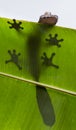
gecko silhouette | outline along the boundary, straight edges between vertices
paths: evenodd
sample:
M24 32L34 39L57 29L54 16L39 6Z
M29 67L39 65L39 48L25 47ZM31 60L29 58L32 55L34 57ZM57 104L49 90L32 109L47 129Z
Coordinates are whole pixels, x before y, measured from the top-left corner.
M10 59L5 61L6 64L10 62L14 63L19 69L20 71L22 68L19 64L19 57L21 54L20 53L16 54L16 50L14 49L11 53L11 50L8 50L8 52L11 58Z
M40 32L39 28L36 28L34 33L32 34L30 34L30 35L27 42L27 49L29 60L30 71L35 80L35 81L39 81L40 73L40 66L39 57L40 59L39 55L40 45L41 40L42 32ZM54 110L51 99L48 93L46 88L44 87L42 88L41 86L37 85L36 86L36 95L37 103L39 110L41 114L41 116L43 120L43 121L46 125L51 126L55 123L55 115ZM45 29L45 30L49 28L48 27L46 28ZM43 29L45 28L43 27L42 27Z
M13 28L18 31L21 29L23 29L23 27L21 27L22 22L21 21L17 23L16 19L13 19L13 23L9 21L6 22L12 26L9 26L10 29L14 29Z

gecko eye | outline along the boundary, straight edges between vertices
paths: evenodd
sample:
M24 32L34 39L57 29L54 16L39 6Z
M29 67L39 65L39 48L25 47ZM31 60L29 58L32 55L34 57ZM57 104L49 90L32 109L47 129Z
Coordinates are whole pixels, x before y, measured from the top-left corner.
M41 15L40 18L44 18L51 17L51 12L45 12L44 15Z
M51 17L51 12L45 12L44 15L46 17Z

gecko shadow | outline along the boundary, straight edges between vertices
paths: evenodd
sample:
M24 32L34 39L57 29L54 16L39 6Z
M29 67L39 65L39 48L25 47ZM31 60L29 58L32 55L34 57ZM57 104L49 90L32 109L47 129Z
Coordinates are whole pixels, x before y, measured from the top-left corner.
M21 29L23 29L23 27L21 27L22 22L20 21L17 23L16 19L13 19L13 22L7 21L8 24L10 24L9 28L12 29L16 29L14 30L19 31Z
M55 34L53 37L52 34L49 34L49 38L44 39L48 42L49 45L53 46L57 46L59 49L61 46L60 42L63 42L65 40L63 39L57 39L58 35L59 34Z
M29 35L27 42L27 53L29 61L29 66L30 70L29 70L31 74L35 80L35 81L39 81L40 73L40 64L39 60L40 62L39 57L40 59L39 55L41 44L41 38L44 32L45 34L47 29L48 30L49 28L52 29L52 25L51 27L47 25L42 24L44 25L39 25L38 27L34 28L34 32L33 33ZM43 120L46 125L51 126L55 123L55 115L53 106L49 95L46 89L46 88L43 87L42 89L40 86L36 85L36 97L39 110L41 114ZM6 63L13 62L17 65L19 69L22 69L19 64L18 61L18 57L20 54L21 53L16 54L16 52L14 49L12 54L11 51L8 51L9 55L10 53L11 59L6 61ZM10 29L14 28L16 31L23 35L24 39L26 35L25 35L19 30L24 28L20 26L22 23L23 22L19 22L17 23L15 19L13 19L13 23L12 23L8 21L7 23L11 25L12 26L9 26Z
M50 97L46 89L47 88L41 87L38 85L36 87L36 96L38 104L39 109L41 114L43 118L44 123L49 126L52 126L55 122L55 115L53 105Z
M39 81L40 73L40 59L39 55L40 49L41 43L40 45L41 41L41 38L43 34L42 28L44 31L49 29L49 26L46 27L43 25L41 30L41 24L40 27L41 31L38 29L40 28L36 28L33 34L30 34L29 38L28 36L27 47L27 53L29 61L30 71L31 74L35 80L35 81ZM50 126L54 125L55 121L55 115L53 105L49 95L46 89L46 88L43 87L42 89L39 85L36 85L36 97L38 106L41 116L43 120L46 125Z
M10 62L14 63L19 69L20 71L22 68L19 64L19 55L20 57L21 53L16 54L16 50L14 49L11 53L11 50L8 50L8 54L9 54L11 58L10 59L5 61L6 64Z

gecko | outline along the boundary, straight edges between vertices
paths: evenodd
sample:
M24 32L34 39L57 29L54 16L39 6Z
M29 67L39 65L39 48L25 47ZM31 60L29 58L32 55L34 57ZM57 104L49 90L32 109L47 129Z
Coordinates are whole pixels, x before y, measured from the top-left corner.
M44 87L42 87L38 85L36 87L36 96L39 109L40 112L42 116L44 123L49 126L53 126L55 122L55 114L52 102L50 97L48 93L46 88ZM49 12L45 12L44 15L41 15L38 22L39 23L43 24L47 24L53 26L57 23L58 19L58 16L57 15L53 15Z
M45 12L43 16L42 14L39 19L38 23L41 23L51 25L55 25L58 21L58 16L56 15L52 15L51 12Z
M35 80L35 81L39 82L40 72L41 72L39 62L39 55L41 43L41 37L43 34L43 32L41 32L40 33L39 28L35 28L35 30L33 34L30 34L27 45L27 49L29 60L30 70L31 74ZM49 126L50 126L54 125L55 121L55 114L51 99L48 93L46 88L44 87L39 86L41 85L36 85L36 95L37 103L39 110L40 113L44 123ZM40 16L38 23L42 24L55 25L58 19L58 17L54 15L51 15L51 13L45 13L45 14ZM45 29L46 31L46 26Z

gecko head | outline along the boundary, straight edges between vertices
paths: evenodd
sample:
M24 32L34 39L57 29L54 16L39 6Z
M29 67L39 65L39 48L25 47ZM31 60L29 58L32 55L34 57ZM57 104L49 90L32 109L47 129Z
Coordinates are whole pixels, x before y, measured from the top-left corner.
M56 24L58 20L58 16L56 15L52 15L51 12L45 12L44 15L41 15L38 22L41 23L52 25L55 25Z

